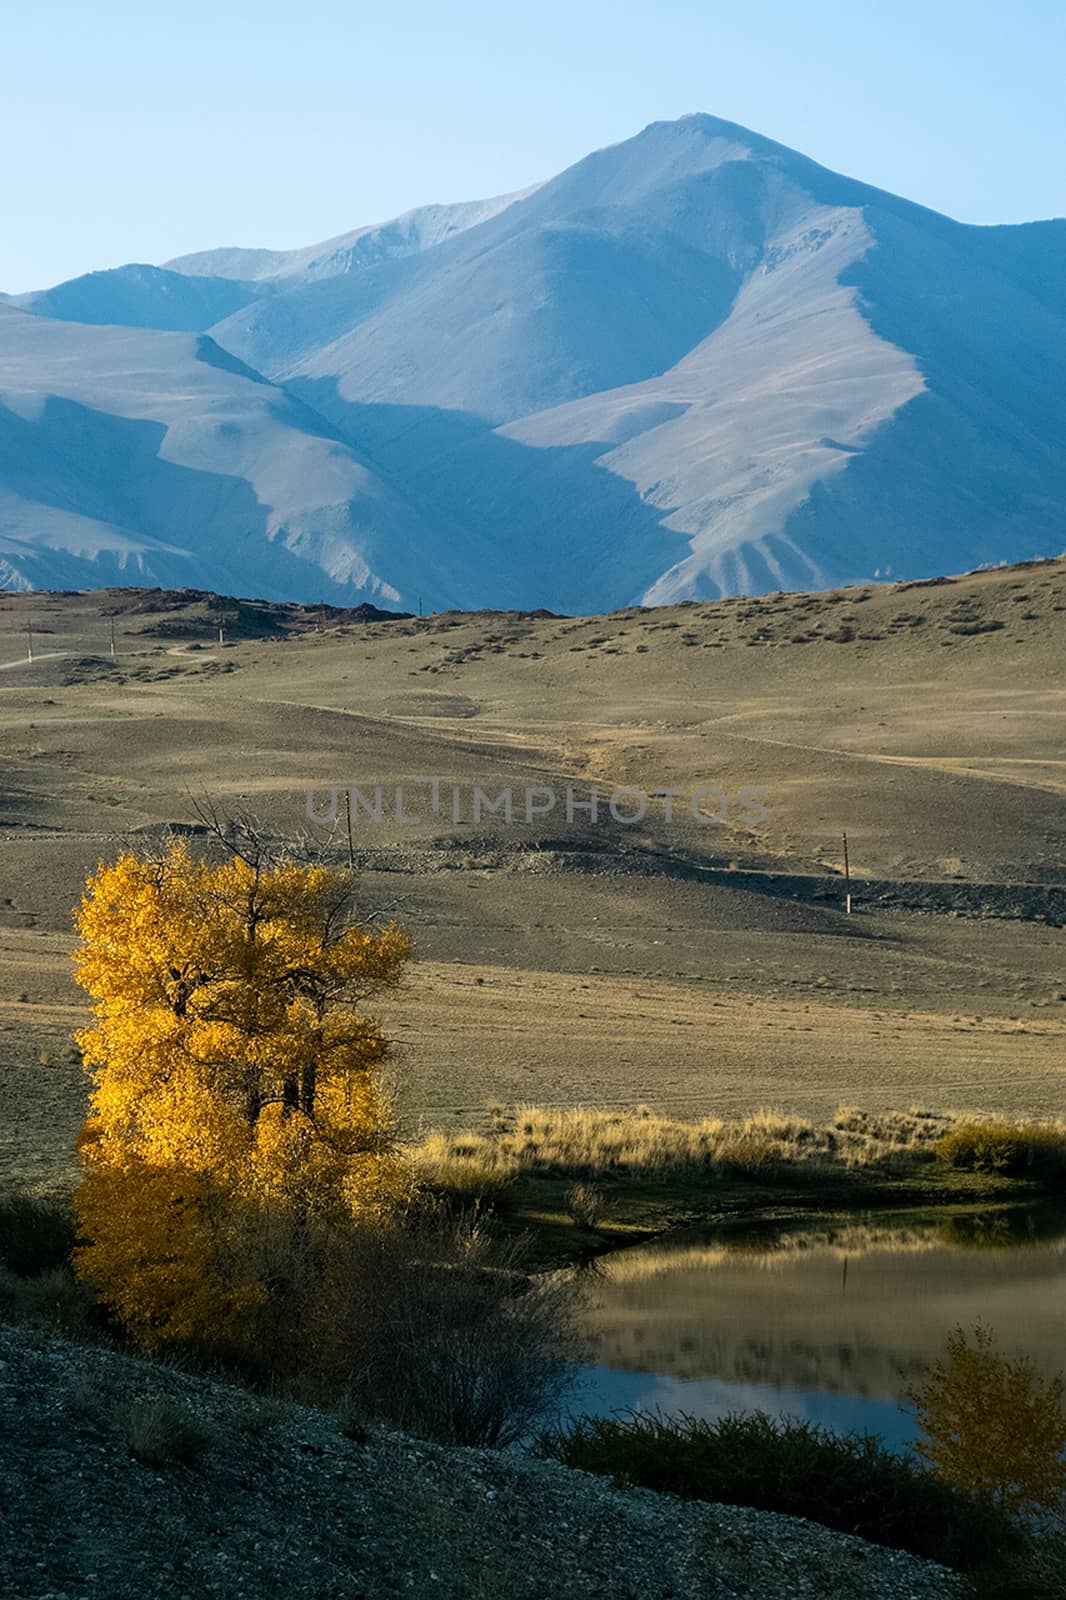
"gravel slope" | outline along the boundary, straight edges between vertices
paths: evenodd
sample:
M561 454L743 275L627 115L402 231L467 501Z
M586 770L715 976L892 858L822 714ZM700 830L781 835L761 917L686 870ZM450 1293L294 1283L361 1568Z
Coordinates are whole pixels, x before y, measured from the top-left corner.
M794 1519L738 1508L687 1504L643 1491L621 1494L602 1479L520 1457L444 1449L376 1429L361 1443L340 1434L335 1417L315 1410L270 1401L169 1368L9 1327L0 1327L0 1592L9 1600L259 1600L377 1600L402 1595L520 1600L578 1596L784 1600L826 1595L878 1600L941 1600L964 1593L963 1581L928 1563ZM165 1399L201 1422L211 1438L198 1465L146 1466L130 1454L129 1409Z

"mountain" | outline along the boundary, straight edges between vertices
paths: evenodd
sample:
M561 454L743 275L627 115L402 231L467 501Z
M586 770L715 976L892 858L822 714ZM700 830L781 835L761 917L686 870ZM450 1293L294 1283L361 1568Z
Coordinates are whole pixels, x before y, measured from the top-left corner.
M414 586L420 570L411 553L429 544L436 534L414 508L313 412L199 335L67 324L0 306L0 585L18 589L151 582L174 588L227 576L227 589L337 599L359 594L393 604L400 594L385 568L404 588ZM438 590L459 592L459 579L443 561L431 573Z
M7 298L7 305L53 319L93 325L116 325L172 331L201 331L241 309L256 293L252 287L226 277L191 277L151 265L132 264L113 269L90 273L43 291Z
M194 277L250 279L260 283L297 278L310 282L361 269L377 262L416 254L493 217L534 190L530 189L488 200L448 205L431 205L418 208L384 224L360 228L317 245L285 251L233 248L189 254L166 264L168 270Z
M121 508L76 495L82 569L93 566L91 524L121 528L134 581L172 581L154 538L182 548L183 583L301 599L383 597L390 603L598 610L614 606L918 576L1061 552L1066 540L1066 220L987 228L968 226L833 172L770 140L709 116L653 125L531 190L470 206L433 207L299 251L220 250L89 277L0 307L0 404L8 405L9 343L49 318L54 338L36 349L32 373L42 421L73 401L113 419L118 432L146 419L136 400L146 363L155 375L153 420L167 461L187 436L189 346L164 329L209 336L216 388L197 387L196 470L243 483L263 534L249 544L238 515L218 509L209 533L156 501L153 472L132 500L124 483L111 486ZM0 532L14 582L41 583L75 553L54 520L59 445L52 436L10 500L11 468L0 463ZM218 423L223 350L227 383L261 395L254 481ZM351 497L341 505L309 464L325 448L352 465ZM264 419L286 431L264 498ZM107 321L143 329L136 352L114 325L86 345L84 324Z

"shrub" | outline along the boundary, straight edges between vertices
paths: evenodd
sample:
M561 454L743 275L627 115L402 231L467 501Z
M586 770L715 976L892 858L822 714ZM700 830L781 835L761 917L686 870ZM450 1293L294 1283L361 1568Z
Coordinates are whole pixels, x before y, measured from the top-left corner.
M788 1170L788 1157L782 1144L771 1132L757 1128L744 1128L733 1136L724 1138L715 1150L715 1162L722 1171L733 1175L769 1179L781 1175Z
M21 1277L0 1268L0 1314L12 1321L38 1324L65 1336L84 1339L97 1336L102 1323L95 1297L90 1289L76 1278L70 1269L59 1267L30 1278Z
M717 1421L636 1413L626 1417L580 1418L541 1436L540 1449L571 1467L609 1475L623 1485L637 1485L687 1498L735 1504L792 1515L965 1570L1014 1546L1019 1539L1008 1518L981 1499L938 1481L909 1456L896 1455L871 1435L838 1435L810 1423L777 1419L762 1413L728 1416Z
M43 1197L16 1192L0 1195L0 1266L21 1277L32 1277L68 1265L75 1243L75 1231L69 1198L59 1196Z
M589 1231L595 1231L598 1225L601 1213L601 1195L591 1184L575 1183L568 1188L566 1196L567 1210L572 1220L579 1226Z
M382 1417L408 1432L447 1443L498 1448L519 1439L558 1398L570 1380L576 1347L573 1285L561 1278L528 1278L518 1271L517 1246L496 1246L475 1219L454 1219L438 1209L399 1225L382 1226L359 1233L331 1261L308 1330L330 1390L346 1394L346 1415Z
M936 1147L938 1156L953 1167L985 1173L1040 1179L1066 1179L1066 1128L1053 1124L1012 1124L1000 1118L984 1121L962 1122L942 1137Z
M158 1467L176 1464L191 1468L198 1467L212 1440L211 1430L184 1407L167 1399L134 1403L126 1415L126 1433L130 1454L144 1465Z
M366 1444L370 1438L370 1429L365 1415L351 1397L346 1397L338 1411L338 1423L342 1434L356 1444Z
M1059 1522L1030 1528L1026 1531L1021 1547L1008 1558L993 1562L974 1573L973 1600L1066 1600L1066 1525Z
M980 1492L1011 1513L1059 1509L1066 1493L1066 1381L1060 1376L1042 1384L1028 1359L1010 1360L996 1352L991 1332L979 1324L970 1336L958 1327L949 1338L946 1355L911 1394L922 1433L917 1452L941 1479L971 1492Z

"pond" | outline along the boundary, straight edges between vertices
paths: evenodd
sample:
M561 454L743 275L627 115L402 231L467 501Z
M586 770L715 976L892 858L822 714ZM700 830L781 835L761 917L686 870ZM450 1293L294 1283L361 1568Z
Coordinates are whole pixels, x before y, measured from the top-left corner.
M1014 1208L906 1216L865 1215L803 1224L688 1231L602 1258L590 1272L586 1321L594 1355L566 1401L570 1413L604 1414L629 1408L713 1418L735 1411L761 1410L820 1423L839 1431L865 1429L900 1447L914 1435L914 1423L905 1395L910 1384L942 1351L951 1328L984 1322L1004 1353L1029 1355L1041 1376L1066 1369L1066 1213Z

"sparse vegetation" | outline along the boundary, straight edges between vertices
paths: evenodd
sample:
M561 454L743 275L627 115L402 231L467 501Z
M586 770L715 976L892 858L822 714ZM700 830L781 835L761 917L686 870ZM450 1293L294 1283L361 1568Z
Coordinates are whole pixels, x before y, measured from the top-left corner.
M0 1269L0 1316L12 1321L34 1324L69 1337L84 1339L96 1337L101 1323L95 1298L90 1288L77 1279L69 1267L55 1267L33 1276L19 1276L5 1269Z
M76 1240L69 1195L40 1196L17 1192L0 1194L0 1266L21 1277L31 1277L69 1265Z
M704 1118L687 1122L659 1115L645 1106L628 1113L588 1109L560 1110L527 1106L518 1108L509 1119L495 1118L488 1132L429 1133L411 1152L415 1170L426 1183L464 1193L497 1191L520 1174L564 1175L583 1180L607 1177L689 1178L742 1173L765 1179L871 1168L889 1170L935 1160L937 1144L954 1120L917 1108L908 1113L870 1114L844 1106L828 1126L765 1109L740 1119Z
M895 1205L1008 1194L1020 1184L1026 1192L1055 1185L1059 1178L1058 1153L1065 1137L1059 1124L1034 1124L1002 1138L1003 1119L965 1117L913 1107L910 1111L873 1113L844 1105L826 1125L766 1109L745 1117L683 1121L663 1116L642 1105L632 1112L524 1107L506 1115L496 1108L485 1131L431 1132L407 1150L417 1181L429 1191L463 1204L477 1202L538 1229L543 1208L536 1203L535 1192L559 1191L556 1203L582 1231L608 1231L613 1203L624 1193L639 1207L639 1195L654 1190L660 1200L673 1194L689 1215L732 1185L734 1210L748 1187L748 1207L765 1205L767 1188L786 1190L804 1203L871 1204L880 1197ZM594 1210L589 1212L583 1195L591 1188L597 1195Z
M602 1212L602 1201L598 1190L590 1184L577 1183L570 1186L566 1195L567 1208L572 1219L577 1225L589 1231L595 1231Z
M198 1468L212 1441L211 1430L187 1409L172 1401L162 1399L133 1403L126 1414L126 1430L130 1454L144 1465L155 1468L177 1465L188 1468Z
M729 1416L714 1422L683 1416L636 1413L624 1417L580 1418L541 1436L541 1450L571 1467L608 1475L621 1485L638 1485L687 1498L746 1505L802 1517L966 1571L1017 1546L1021 1541L1009 1519L982 1498L940 1482L910 1458L893 1453L870 1435L838 1435L806 1422L776 1419L761 1413Z
M990 1118L982 1121L963 1121L945 1133L936 1146L936 1154L951 1166L983 1173L1042 1180L1066 1178L1066 1122L1012 1123L1000 1118Z
M437 1207L398 1225L372 1228L353 1235L331 1260L308 1324L316 1358L332 1392L344 1394L344 1417L362 1422L369 1416L383 1417L408 1432L445 1443L497 1448L518 1440L559 1397L572 1377L577 1341L575 1327L576 1285L556 1275L530 1278L523 1271L519 1247L499 1245L476 1218L455 1219Z

